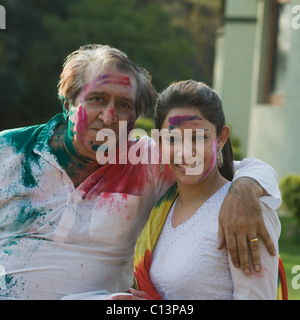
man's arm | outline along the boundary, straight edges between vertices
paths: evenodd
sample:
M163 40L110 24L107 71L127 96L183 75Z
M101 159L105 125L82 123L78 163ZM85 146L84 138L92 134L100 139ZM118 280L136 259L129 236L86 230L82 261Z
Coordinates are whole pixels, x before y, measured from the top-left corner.
M219 245L218 249L222 249L226 244L229 251L234 266L241 267L247 276L250 272L250 267L248 257L248 244L250 247L253 266L256 271L260 272L261 266L259 246L257 242L249 242L250 240L259 236L266 246L270 254L276 256L276 251L274 245L271 239L264 222L259 198L263 196L269 196L271 199L268 204L276 211L281 202L280 194L275 171L267 164L262 161L255 159L245 159L236 166L236 174L234 180L222 205L219 217Z

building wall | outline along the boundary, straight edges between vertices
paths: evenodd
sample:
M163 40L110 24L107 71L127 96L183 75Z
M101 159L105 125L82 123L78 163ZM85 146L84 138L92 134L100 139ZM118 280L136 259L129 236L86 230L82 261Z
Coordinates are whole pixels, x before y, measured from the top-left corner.
M285 102L282 106L276 106L261 103L262 87L265 75L265 68L268 58L266 54L267 46L267 37L269 33L267 21L270 12L269 8L270 0L226 0L223 32L220 33L216 46L217 51L214 75L214 86L220 94L224 104L224 108L227 120L233 126L233 133L241 138L244 155L261 159L273 166L277 172L280 178L290 172L300 173L300 46L300 30L291 30L291 46L289 52L287 67ZM300 0L294 0L293 5L300 4Z
M259 72L254 73L254 82L252 90L251 120L249 126L248 146L247 155L253 157L262 159L269 163L278 171L279 178L290 172L300 173L300 72L300 30L295 30L291 28L291 44L287 64L287 71L285 101L284 105L279 107L269 105L257 104L257 98L258 90L254 83L259 83ZM261 66L259 60L261 56L263 42L256 43L256 52L258 53L255 57L255 64ZM262 24L258 26L258 32L263 33ZM300 0L295 0L292 5L300 4ZM258 12L263 16L263 11Z
M254 53L254 47L256 31L256 23L257 5L256 1L248 0L233 0L225 2L224 23L222 30L219 31L216 47L216 56L214 72L214 87L222 99L227 122L232 125L232 133L240 138L242 142L241 146L243 154L247 152L250 110L252 76Z

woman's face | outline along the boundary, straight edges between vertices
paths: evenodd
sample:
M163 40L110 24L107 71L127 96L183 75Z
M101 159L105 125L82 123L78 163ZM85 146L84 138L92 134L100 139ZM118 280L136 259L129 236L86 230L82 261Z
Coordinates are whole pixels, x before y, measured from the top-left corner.
M216 129L215 125L211 123L203 117L199 110L195 107L187 107L183 108L179 107L171 110L167 115L162 126L162 132L169 132L166 134L162 134L162 152L163 162L168 163L167 165L174 175L177 181L187 184L194 184L207 177L213 170L217 170L216 165L216 160L218 141L216 134ZM190 129L191 135L184 129ZM192 153L186 150L192 150ZM182 136L182 141L180 140Z

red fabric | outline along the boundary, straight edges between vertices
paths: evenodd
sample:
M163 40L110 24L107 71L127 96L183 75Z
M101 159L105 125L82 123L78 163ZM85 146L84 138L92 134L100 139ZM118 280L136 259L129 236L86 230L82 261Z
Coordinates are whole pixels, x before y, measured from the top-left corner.
M151 296L153 300L163 300L161 297L157 292L154 287L151 281L149 274L150 269L152 260L152 255L151 251L147 248L144 258L139 264L135 266L135 276L138 286L138 290L146 292L147 294Z
M284 266L282 261L280 257L279 258L279 263L278 270L281 284L282 290L282 299L284 300L288 300L288 293L286 277L285 272Z

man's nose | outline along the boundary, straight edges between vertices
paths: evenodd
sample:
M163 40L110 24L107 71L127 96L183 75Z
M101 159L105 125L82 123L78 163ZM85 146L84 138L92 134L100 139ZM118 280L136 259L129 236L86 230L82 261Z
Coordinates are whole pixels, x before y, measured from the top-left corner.
M103 111L99 114L99 118L104 122L104 124L108 126L116 122L117 120L117 116L115 111L115 107L111 105L102 110Z

